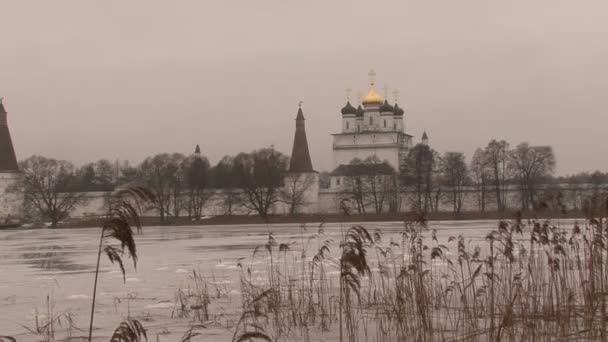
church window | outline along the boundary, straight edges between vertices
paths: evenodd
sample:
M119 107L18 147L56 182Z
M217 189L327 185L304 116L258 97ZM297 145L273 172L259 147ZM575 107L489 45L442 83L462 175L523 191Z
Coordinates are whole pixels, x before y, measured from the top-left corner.
M357 128L358 132L362 131L361 130L360 125L358 125Z
M346 125L347 131L349 128L349 123L347 120Z
M384 128L388 127L387 126L386 120L384 120Z
M340 178L337 178L336 180L336 184L339 185L340 185Z
M397 130L397 125L398 124L394 123L394 130Z
M370 116L370 125L373 125L373 117Z

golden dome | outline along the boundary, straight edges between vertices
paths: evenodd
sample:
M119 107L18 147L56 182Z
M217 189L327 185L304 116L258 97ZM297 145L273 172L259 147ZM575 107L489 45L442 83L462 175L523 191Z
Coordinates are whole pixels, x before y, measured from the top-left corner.
M378 94L375 90L374 88L374 84L372 82L370 89L368 93L362 100L362 104L365 106L378 105L382 105L384 101L383 97Z

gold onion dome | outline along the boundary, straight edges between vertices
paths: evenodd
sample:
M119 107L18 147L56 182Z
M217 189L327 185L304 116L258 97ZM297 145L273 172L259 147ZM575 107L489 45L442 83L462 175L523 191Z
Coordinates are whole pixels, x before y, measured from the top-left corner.
M365 106L380 105L382 105L384 101L383 97L378 94L375 90L373 82L368 93L362 100L362 104Z

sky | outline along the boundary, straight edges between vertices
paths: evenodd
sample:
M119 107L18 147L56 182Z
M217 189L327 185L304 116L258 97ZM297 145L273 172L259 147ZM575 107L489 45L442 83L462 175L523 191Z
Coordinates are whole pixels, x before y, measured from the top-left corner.
M485 146L490 139L506 139L513 147L524 140L533 145L552 145L557 159L557 175L587 170L608 170L605 142L608 110L608 1L520 0L399 1L191 0L170 1L144 0L65 1L0 0L0 95L9 114L9 125L19 160L35 154L82 163L103 158L140 163L145 157L162 152L192 153L197 143L213 164L223 156L273 145L278 150L290 154L298 103L302 100L313 166L318 170L332 169L332 134L341 131L341 109L346 101L345 89L352 89L353 102L369 88L368 70L375 69L377 89L399 89L399 105L405 109L405 129L417 142L425 129L438 152L462 151L470 158L476 148Z

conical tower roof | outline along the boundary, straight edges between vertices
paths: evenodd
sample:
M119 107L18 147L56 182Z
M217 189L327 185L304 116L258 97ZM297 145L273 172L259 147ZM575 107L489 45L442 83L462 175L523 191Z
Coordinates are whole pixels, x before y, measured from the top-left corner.
M4 173L11 172L18 172L19 170L16 157L9 130L8 126L7 117L7 113L0 97L0 172Z
M297 114L296 121L296 127L292 152L290 162L289 173L299 173L314 172L310 156L307 140L305 129L305 121L302 109L300 106Z

